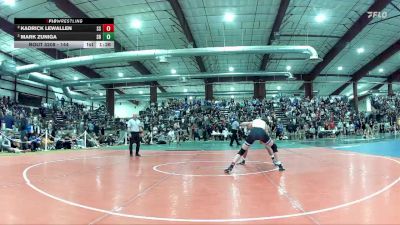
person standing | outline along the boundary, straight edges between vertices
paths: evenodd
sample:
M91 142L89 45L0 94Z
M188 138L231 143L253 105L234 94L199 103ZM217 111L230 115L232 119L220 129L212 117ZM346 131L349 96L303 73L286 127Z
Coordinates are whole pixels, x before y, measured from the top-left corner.
M133 143L137 144L136 145L136 156L138 157L142 156L139 154L140 146L140 133L142 132L142 128L143 128L139 119L138 119L136 114L133 114L132 118L127 122L128 133L129 131L130 133L130 140L129 149L131 158L133 155L133 151L132 153L133 147Z
M182 130L179 124L179 122L175 122L173 126L175 134L175 137L178 145L180 145L180 141L182 133Z
M28 125L28 121L23 113L21 113L20 116L19 130L20 134L20 140L23 141L25 137L26 136L27 136Z
M240 126L247 126L250 128L250 132L238 153L234 157L231 163L228 168L224 170L225 173L230 174L237 163L238 164L245 164L240 161L244 161L248 151L250 147L255 141L259 140L261 144L263 144L269 155L270 155L274 165L278 167L280 171L284 171L283 164L279 161L277 151L278 153L278 148L272 139L268 136L267 132L268 128L266 122L260 119L256 119L250 122L243 122Z
M232 135L231 136L230 145L232 148L233 142L234 141L236 141L237 146L241 145L240 144L238 140L238 131L240 127L240 125L236 118L234 118L232 123L231 126L231 131Z
M61 106L64 107L65 103L65 98L63 96L61 99Z
M6 114L6 116L4 118L5 128L9 129L13 129L13 128L15 124L15 120L13 116L11 111L7 111Z

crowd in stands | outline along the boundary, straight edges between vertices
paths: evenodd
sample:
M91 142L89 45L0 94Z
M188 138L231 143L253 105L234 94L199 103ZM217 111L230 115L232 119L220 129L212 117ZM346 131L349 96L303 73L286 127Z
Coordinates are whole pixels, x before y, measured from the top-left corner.
M1 148L10 151L35 151L39 149L43 149L46 142L49 149L68 149L84 146L84 131L87 131L86 140L86 146L90 147L102 144L115 144L118 140L120 123L114 121L107 113L104 106L102 106L96 109L82 104L66 102L64 98L59 99L51 104L44 104L40 107L34 107L22 106L8 97L0 97L0 116L1 132L0 138ZM105 129L113 131L106 133ZM47 129L47 140L45 132ZM120 129L125 129L123 125Z
M145 142L150 143L152 139L157 143L163 143L180 136L178 141L193 140L207 140L219 137L226 139L229 134L231 122L236 119L240 122L247 121L260 117L266 121L275 137L280 139L297 138L301 139L310 138L336 137L340 135L358 135L368 138L381 133L394 132L400 128L396 120L399 115L400 96L371 96L371 102L374 109L370 112L355 112L351 101L346 97L333 96L331 97L316 97L312 99L296 97L280 97L262 100L252 99L238 101L234 99L217 101L206 101L199 99L190 100L186 99L172 99L162 102L159 106L152 105L145 109L140 115L146 131ZM239 137L246 136L246 128L239 130Z
M281 139L335 137L339 135L360 135L366 137L371 137L379 133L385 133L394 132L399 129L398 121L400 104L400 96L370 96L372 111L357 113L352 106L352 102L345 97L316 97L312 99L296 97L278 97L261 100L255 99L238 100L234 99L222 99L218 101L206 101L202 99L171 99L160 102L157 106L153 103L140 113L140 119L144 126L145 134L141 141L148 144L155 143L162 144L167 143L189 141L225 140L229 138L231 125L234 120L241 122L250 121L256 118L263 118L270 127L270 132L273 137ZM126 124L124 119L115 119L109 116L103 105L95 109L91 106L67 102L63 98L50 104L44 104L38 108L22 106L7 97L0 97L0 121L2 133L0 140L4 148L9 149L32 150L43 149L44 142L56 149L84 146L84 140L83 135L85 131L89 138L86 139L86 146L90 147L102 144L107 145L122 144L125 138ZM248 132L245 127L238 131L239 139L244 137ZM47 140L45 134L46 129L48 136Z

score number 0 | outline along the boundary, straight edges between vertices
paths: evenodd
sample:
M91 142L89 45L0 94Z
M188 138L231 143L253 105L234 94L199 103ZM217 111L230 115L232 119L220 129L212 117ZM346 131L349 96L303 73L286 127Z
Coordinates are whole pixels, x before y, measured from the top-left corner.
M103 32L114 32L114 24L103 24Z

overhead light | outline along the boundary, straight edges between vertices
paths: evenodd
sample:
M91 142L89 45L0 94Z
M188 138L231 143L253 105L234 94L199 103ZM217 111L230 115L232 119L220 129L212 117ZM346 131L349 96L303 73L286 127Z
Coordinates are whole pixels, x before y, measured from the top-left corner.
M184 92L188 92L188 88L187 90L185 87Z
M277 86L277 90L281 90L281 86Z
M131 26L136 29L142 28L141 27L142 24L141 21L136 19L132 21Z
M342 65L341 67L340 65L337 69L340 71L344 70L343 69Z
M289 73L288 78L287 76L287 80L296 80L296 76L295 78L292 73Z
M230 87L230 91L234 91L236 89L234 87Z
M159 60L160 63L168 63L168 61L167 56L161 55L163 56L159 56L155 57Z
M42 72L44 74L49 75L50 71L50 69L48 68L44 68Z
M194 98L191 96L188 98L191 100Z
M234 14L227 12L229 13L225 13L224 18L225 21L228 22L232 22L234 20L235 16Z
M272 97L275 98L276 96L276 94L273 94Z
M230 67L228 68L229 72L233 72L234 71L234 67Z
M384 72L384 70L385 69L381 68L378 70L380 73Z
M171 74L176 74L177 71L175 69L171 69Z
M289 65L287 67L286 65L286 70L289 71L290 71L292 67Z
M139 91L139 94L143 94L143 91Z
M358 48L357 51L357 53L360 54L364 52L365 50L365 49L361 47L362 48Z
M231 95L231 98L234 98L234 95Z
M119 72L118 75L119 77L123 77L125 75L121 72Z
M103 96L103 93L98 94L101 96Z
M15 0L3 0L5 5L12 6L16 5L15 4Z
M317 14L319 15L315 16L315 21L319 23L321 23L325 21L326 20L326 16L323 14Z
M76 80L80 79L77 77L72 78L75 80Z

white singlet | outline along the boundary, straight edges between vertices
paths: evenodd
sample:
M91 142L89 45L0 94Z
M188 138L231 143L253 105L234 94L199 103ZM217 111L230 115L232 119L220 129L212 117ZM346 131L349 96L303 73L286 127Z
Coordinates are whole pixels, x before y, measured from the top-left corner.
M252 127L256 127L264 129L266 128L266 122L261 119L256 119L252 121Z

